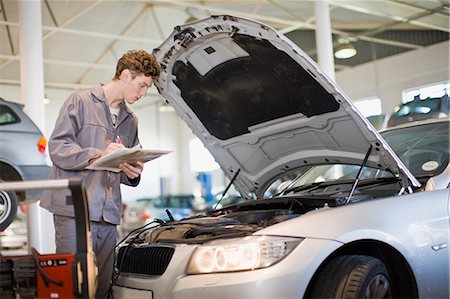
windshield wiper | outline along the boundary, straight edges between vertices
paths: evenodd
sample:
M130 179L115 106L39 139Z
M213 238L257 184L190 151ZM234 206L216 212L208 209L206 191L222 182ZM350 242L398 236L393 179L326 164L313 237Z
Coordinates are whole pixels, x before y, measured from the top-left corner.
M359 184L360 188L357 189L361 189L361 187L373 187L374 185L379 186L395 183L401 183L401 178L393 176L389 177L385 177L373 178L368 179L360 180Z
M288 189L284 190L278 194L274 195L274 197L278 196L279 195L283 196L288 194L291 193L298 193L298 192L307 190L309 192L313 190L318 189L322 187L326 187L341 184L347 184L352 182L354 181L346 180L344 181L329 181L315 182L310 184L293 187Z
M342 193L350 191L353 187L353 180L337 180L339 181L327 182L322 182L301 186L295 187L288 191L294 192L293 196L305 194L303 191L307 191L308 196L324 196L324 194L316 192L312 195L311 192L326 188L331 186L340 185L349 185L349 188L342 187L337 190L331 191L326 196L336 193ZM400 178L392 176L393 177L387 177L367 179L361 180L359 181L357 190L362 190L371 189L375 187L380 186L392 184L401 182ZM345 196L343 204L348 199ZM302 194L298 192L302 191Z
M287 188L276 194L277 195L286 195L287 193L308 190L310 191L313 188L321 186L330 186L338 184L342 184L345 182L341 181L336 181L332 182L319 182L310 184L306 186L299 186L292 188ZM349 203L354 192L357 186L365 166L372 150L372 145L370 145L368 150L361 165L359 169L356 177L354 181L351 189L349 194L346 199L345 204Z

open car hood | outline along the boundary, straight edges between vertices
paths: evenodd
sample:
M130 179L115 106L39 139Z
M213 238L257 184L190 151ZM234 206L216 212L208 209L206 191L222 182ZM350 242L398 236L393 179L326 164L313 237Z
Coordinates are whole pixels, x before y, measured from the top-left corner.
M272 28L256 21L230 16L214 16L197 22L175 27L173 32L153 53L161 64L161 74L155 84L161 94L204 144L229 178L235 178L234 185L243 196L261 193L273 179L300 166L332 163L361 164L371 147L366 165L390 171L402 178L405 186L421 186L383 139L338 86L322 73L317 64L292 42Z

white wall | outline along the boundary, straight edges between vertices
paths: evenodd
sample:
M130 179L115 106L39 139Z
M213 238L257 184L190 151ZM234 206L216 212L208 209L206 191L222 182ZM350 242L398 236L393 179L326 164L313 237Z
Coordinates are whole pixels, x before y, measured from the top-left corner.
M136 199L146 197L156 196L160 194L160 188L159 179L161 176L162 163L165 163L171 156L164 156L160 158L149 162L145 164L143 172L141 176L141 183L136 187L129 187L122 184L122 189L123 201L127 202ZM157 105L153 104L154 105L139 106L139 108L131 107L138 117L139 118L138 129L141 144L144 148L161 149L165 149L161 143L159 126L160 126L158 117L159 113ZM145 101L149 99L144 98L139 101Z
M152 194L157 195L163 192L166 194L187 194L192 193L192 187L194 183L194 174L190 173L188 147L189 149L189 140L192 135L186 124L179 119L174 111L170 111L160 112L157 103L150 112L146 107L134 110L139 119L139 134L142 146L146 148L153 148L171 150L172 152L162 157L150 162L146 163L144 170L143 177L149 173L148 180L142 180L140 185L147 184L152 184ZM136 198L136 194L140 187L135 187L128 198ZM162 191L160 183L164 184ZM148 188L145 192L149 192Z
M352 100L375 96L381 99L383 113L390 113L397 105L401 103L402 91L406 89L438 82L450 80L450 67L449 58L450 48L450 42L444 42L435 45L378 60L374 63L368 63L349 69L337 72L336 77L336 81Z

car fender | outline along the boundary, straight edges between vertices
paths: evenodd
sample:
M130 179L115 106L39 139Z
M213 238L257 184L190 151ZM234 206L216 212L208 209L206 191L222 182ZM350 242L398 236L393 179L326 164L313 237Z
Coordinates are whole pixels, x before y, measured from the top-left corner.
M14 163L8 159L4 158L5 157L0 157L0 164L5 164L12 168L18 175L20 178L21 180L24 176L23 171ZM3 177L3 174L0 178L4 180L8 180L8 178L7 177ZM16 177L15 180L18 180Z
M420 285L435 285L438 289L440 284L445 285L449 278L449 259L448 245L449 239L449 205L450 189L438 190L357 203L334 208L322 208L290 220L272 226L257 232L258 235L274 235L300 237L308 239L325 239L343 244L347 244L362 240L372 240L384 243L398 251L405 259L413 272L422 296L427 296L428 292L433 292L433 290L424 290ZM323 261L335 251L324 252L318 253L319 261Z
M295 218L265 228L257 232L258 235L287 235L295 237L328 239L347 243L359 239L374 238L383 242L389 243L393 240L399 239L403 243L406 235L410 238L413 244L408 245L423 246L422 243L444 242L448 240L449 218L449 203L450 189L443 189L434 191L415 193L413 194L366 201L333 208L327 207L317 209ZM421 232L420 236L415 234ZM372 235L367 235L369 231Z

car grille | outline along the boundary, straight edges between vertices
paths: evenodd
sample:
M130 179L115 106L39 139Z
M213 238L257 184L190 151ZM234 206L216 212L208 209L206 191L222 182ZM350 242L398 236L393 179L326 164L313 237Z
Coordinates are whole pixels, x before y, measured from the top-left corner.
M157 247L153 246L139 247L126 246L119 249L117 260L117 269L121 272L150 275L162 275L165 271L170 262L174 252L174 248L168 247Z

